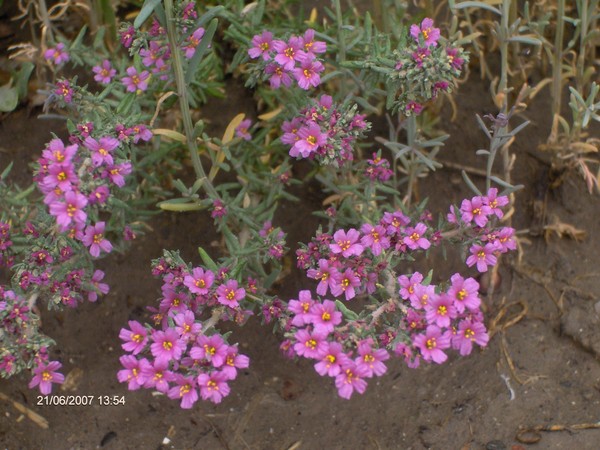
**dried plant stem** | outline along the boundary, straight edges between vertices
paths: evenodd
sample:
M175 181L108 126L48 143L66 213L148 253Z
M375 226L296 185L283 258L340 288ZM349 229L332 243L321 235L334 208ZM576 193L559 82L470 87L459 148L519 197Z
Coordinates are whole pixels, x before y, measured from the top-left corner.
M172 55L173 67L179 100L187 143L192 162L197 179L203 180L203 188L208 195L216 198L218 195L214 187L206 175L200 158L196 141L193 135L193 126L187 94L187 88L181 59L181 55L178 49L178 44L173 16L173 0L165 0L164 4L166 18L167 34Z
M564 28L565 0L558 0L557 11L556 33L553 51L552 84L552 99L553 125L551 135L549 139L553 143L557 140L557 128L555 131L555 126L554 122L556 122L556 129L558 126L558 118L561 112L562 95L562 72L563 50Z

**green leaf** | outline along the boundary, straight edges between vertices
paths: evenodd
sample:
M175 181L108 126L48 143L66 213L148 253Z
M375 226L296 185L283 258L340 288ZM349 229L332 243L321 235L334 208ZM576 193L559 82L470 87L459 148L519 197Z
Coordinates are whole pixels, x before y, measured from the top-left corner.
M201 40L199 44L196 48L193 56L190 61L186 72L185 79L186 84L188 84L194 79L196 72L203 57L215 34L218 24L218 19L214 18L211 21L205 31L204 35Z
M344 317L348 320L356 321L359 317L358 314L357 314L346 307L340 300L336 300L335 302L337 307L342 313Z
M421 284L425 286L427 286L432 283L431 282L433 273L433 269L431 269L428 273L424 280L423 280Z
M16 87L11 87L9 83L0 87L0 112L10 112L16 109L18 102L18 91Z
M23 62L20 70L16 73L15 78L15 87L17 90L19 98L23 99L23 98L27 97L28 91L28 83L32 72L35 67L33 63L29 62Z
M214 272L218 272L218 267L216 263L214 261L202 247L198 247L198 251L201 258L205 266L209 269Z
M140 12L136 18L134 22L134 28L139 29L143 23L147 20L154 11L154 10L160 2L162 0L145 0Z
M502 15L501 11L488 4L478 1L465 1L458 4L455 4L454 8L458 9L471 8L469 7L480 8L485 9L493 12L499 15L500 16Z
M131 92L125 95L117 107L116 112L120 115L127 115L129 112L137 96L136 93Z

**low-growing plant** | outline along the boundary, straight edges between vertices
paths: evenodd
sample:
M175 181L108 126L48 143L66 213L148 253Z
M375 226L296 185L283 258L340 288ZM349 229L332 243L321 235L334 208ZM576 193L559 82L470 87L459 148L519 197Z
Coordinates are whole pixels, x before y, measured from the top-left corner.
M2 376L9 376L27 368L34 373L30 386L46 394L64 378L47 351L52 342L40 332L35 306L45 302L51 307L75 306L83 300L95 301L109 290L93 261L119 249L145 230L144 220L157 211L209 213L222 237L221 259L198 247L199 261L185 262L177 250L168 250L152 263L152 274L162 280L160 299L147 324L132 320L119 333L124 352L117 378L131 390L154 389L190 409L199 398L218 403L230 393L230 382L251 363L221 326L227 321L242 325L253 315L280 333L284 355L310 359L319 375L332 377L341 398L364 392L368 379L385 374L390 356L400 357L412 368L424 363L444 363L451 348L464 357L489 342L477 280L458 269L444 280L435 273L434 259L420 256L458 249L468 267L482 274L497 264L499 256L516 248L515 230L501 223L516 186L491 174L495 159L526 123L508 131L514 108L478 121L490 142L490 149L477 152L487 158L485 188L479 188L465 173L465 180L476 195L448 208L437 220L415 193L417 180L440 166L434 158L446 137L431 132L435 101L453 95L469 55L461 46L469 42L456 33L448 36L429 18L408 24L391 37L379 31L367 14L363 20L343 11L339 0L333 1L332 23L283 22L287 10L267 12L265 0L246 6L235 0L216 7L197 7L193 1L145 1L134 22L119 24L119 39L126 52L108 52L101 27L93 37L84 29L73 41L61 40L43 54L56 71L71 63L80 77L61 76L47 91L46 110L65 116L69 135L67 143L54 135L35 164L34 185L24 191L1 182L0 260L10 269L11 283L2 288ZM327 211L316 211L324 220L312 239L296 248L297 267L306 273L306 284L293 299L281 298L274 286L285 281L282 259L293 245L278 224L277 208L284 201L298 201L289 188L314 179L327 194ZM225 97L223 74L228 71L243 80L267 110L254 121L241 113L232 118L221 138L214 137L200 107L212 97ZM386 111L398 121L380 150L367 141L372 113ZM293 179L294 167L302 163L310 168L304 180ZM427 270L415 270L418 258ZM228 39L217 44L217 34Z

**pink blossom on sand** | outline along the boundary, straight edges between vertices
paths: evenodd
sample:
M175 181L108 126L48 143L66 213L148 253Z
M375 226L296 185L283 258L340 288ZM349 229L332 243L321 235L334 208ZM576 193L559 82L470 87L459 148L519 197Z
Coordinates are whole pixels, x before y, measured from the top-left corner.
M220 403L224 397L230 394L230 388L227 382L227 377L221 372L213 372L209 374L203 373L199 375L197 379L200 390L200 394L203 400L209 400L216 404Z
M40 390L43 395L47 395L51 393L53 383L62 384L65 378L63 374L57 372L63 365L57 361L51 361L47 363L43 362L39 363L33 370L34 375L28 386L31 390L38 385Z
M338 389L338 393L342 398L349 399L355 391L361 394L365 392L367 386L367 382L363 378L367 376L368 372L365 366L359 366L351 360L342 366L341 371L336 377L335 382L336 388Z
M121 346L125 351L130 352L134 355L136 355L144 349L148 341L148 334L146 328L136 321L128 321L129 329L123 328L120 330L119 337L124 342Z
M451 335L449 331L442 333L441 329L433 324L427 327L425 334L419 334L413 338L413 343L415 347L419 348L422 356L425 361L433 361L439 365L447 360L447 356L443 350L450 347Z

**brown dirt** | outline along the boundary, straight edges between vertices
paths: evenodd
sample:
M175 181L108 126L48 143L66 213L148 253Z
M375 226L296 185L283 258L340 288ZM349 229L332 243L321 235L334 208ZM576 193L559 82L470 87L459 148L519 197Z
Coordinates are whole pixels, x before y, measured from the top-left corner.
M154 304L159 294L159 283L150 276L150 259L160 256L162 249L180 249L185 260L196 260L196 246L210 247L217 237L209 217L201 214L165 214L151 222L154 232L138 240L127 255L107 257L98 264L105 271L112 290L102 301L57 314L43 313L43 330L57 341L54 356L63 362L65 374L83 372L73 391L56 390L57 394L125 396L126 405L120 406L39 406L37 392L27 389L27 379L0 380L0 392L46 418L50 427L44 430L4 400L0 400L4 412L0 417L0 444L7 449L136 449L140 448L263 449L523 449L598 449L600 430L591 428L534 432L520 436L538 444L518 441L519 429L539 426L592 424L600 418L600 317L597 294L600 283L600 237L597 233L600 210L598 195L589 196L576 174L547 196L547 215L588 231L584 241L523 235L527 239L521 263L515 257L502 261L502 282L491 300L486 301L488 324L508 305L488 348L464 358L451 356L448 363L410 370L399 361L391 362L388 375L371 382L366 393L347 401L338 397L331 381L320 379L308 361L293 362L280 357L277 337L253 320L232 335L251 359L251 366L232 383L232 394L218 406L200 402L190 411L180 410L176 402L145 390L130 392L115 379L121 353L118 332L131 319L146 320L144 307ZM533 122L517 139L511 150L518 156L513 180L526 186L518 195L514 225L521 231L533 226L533 204L544 167L535 156L537 144L545 140L549 121L547 100L538 97L525 115ZM493 112L486 86L473 73L473 81L461 87L458 98L460 114L456 122L443 124L452 137L441 154L442 159L465 165L477 165L475 150L486 145L473 114ZM0 147L0 167L13 158L18 161L15 175L21 183L27 182L26 162L34 158L59 125L41 121L22 110L5 117L0 125ZM308 240L318 222L309 213L318 208L319 192L314 192L298 205L284 204L277 221L290 234L289 243ZM454 169L441 169L423 182L420 193L430 196L433 212L445 212L448 200L456 202L468 194ZM461 272L468 272L456 257L444 262L434 254L431 265L442 275L459 265ZM305 284L297 273L287 278L281 296L291 296ZM525 305L528 313L511 326L511 318L517 317ZM212 112L228 117L221 105ZM215 118L216 129L228 121Z

